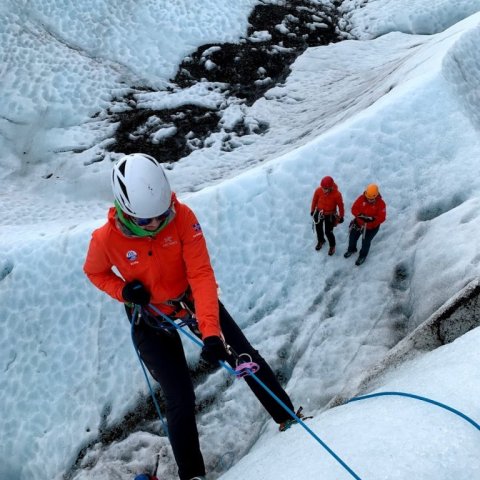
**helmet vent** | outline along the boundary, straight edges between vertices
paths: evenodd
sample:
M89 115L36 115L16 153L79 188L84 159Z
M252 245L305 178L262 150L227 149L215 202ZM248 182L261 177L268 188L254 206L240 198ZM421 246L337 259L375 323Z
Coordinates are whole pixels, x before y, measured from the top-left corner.
M124 182L120 181L119 180L119 184L121 188L123 194L125 198L128 202L130 201L129 198L126 186L125 186Z
M124 161L125 162L120 162L119 166L118 164L118 169L122 175L123 176L125 176L125 170L126 162Z

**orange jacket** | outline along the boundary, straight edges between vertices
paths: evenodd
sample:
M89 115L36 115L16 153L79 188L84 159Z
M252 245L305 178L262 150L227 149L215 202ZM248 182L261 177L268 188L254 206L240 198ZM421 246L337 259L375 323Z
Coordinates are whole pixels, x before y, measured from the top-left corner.
M339 217L344 217L344 205L342 195L338 189L337 185L334 183L333 189L328 192L324 192L322 188L318 187L315 191L313 197L311 207L311 212L312 214L316 208L318 212L322 210L324 215L337 214L337 207Z
M115 207L109 210L107 223L93 232L84 266L84 272L94 285L119 301L123 302L122 290L126 282L140 280L151 293L151 304L168 315L174 310L163 302L179 297L190 286L192 291L197 319L203 338L214 335L220 335L217 285L202 231L197 219L189 207L181 203L172 195L173 204L177 214L166 227L153 237L144 237L128 236L118 228ZM116 267L121 277L112 271L112 267Z
M381 196L382 195L378 195L374 202L369 202L366 198L364 194L361 194L356 200L352 206L351 211L354 216L357 224L361 227L366 224L366 229L374 229L386 220L386 205ZM373 222L365 222L357 216L361 214L374 218Z

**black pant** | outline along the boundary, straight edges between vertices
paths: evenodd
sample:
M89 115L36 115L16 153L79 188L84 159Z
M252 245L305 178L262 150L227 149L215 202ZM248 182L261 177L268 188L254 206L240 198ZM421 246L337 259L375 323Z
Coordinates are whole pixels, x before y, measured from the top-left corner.
M320 215L320 212L316 211L313 217L315 224L316 231L317 237L319 243L325 243L324 230L330 247L335 247L336 243L335 237L333 233L333 229L335 225L335 214L324 215Z
M366 257L368 254L372 240L379 231L379 226L372 229L366 229L364 237L362 241L362 245L359 253L359 257ZM354 225L350 230L349 237L349 242L348 251L352 252L356 251L357 242L359 238L363 231Z
M199 444L195 415L195 394L178 331L168 332L157 330L142 322L134 330L134 338L141 357L151 374L159 383L166 399L166 413L170 441L179 470L180 480L187 480L197 476L205 475L205 468ZM226 342L238 354L247 353L260 368L256 375L262 382L292 410L294 409L290 399L277 380L272 370L257 350L252 347L221 302L219 302L220 316L220 325ZM252 377L248 376L244 378L250 388L267 411L278 424L291 417ZM236 367L234 358L229 358L228 362L232 367ZM128 309L127 314L131 317Z

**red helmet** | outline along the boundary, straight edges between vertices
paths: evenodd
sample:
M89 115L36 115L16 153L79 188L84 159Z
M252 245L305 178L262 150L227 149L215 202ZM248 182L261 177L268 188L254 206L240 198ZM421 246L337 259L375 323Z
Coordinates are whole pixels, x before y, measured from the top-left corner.
M334 182L333 178L330 176L326 176L324 177L323 177L320 184L322 188L330 189L333 188Z

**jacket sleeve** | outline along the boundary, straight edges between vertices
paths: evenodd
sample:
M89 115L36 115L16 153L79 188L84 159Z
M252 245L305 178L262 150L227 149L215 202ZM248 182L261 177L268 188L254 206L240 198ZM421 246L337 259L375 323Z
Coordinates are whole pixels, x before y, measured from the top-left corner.
M313 196L311 206L310 212L313 213L317 206L319 190L317 189L316 189Z
M344 208L344 204L342 195L340 191L338 191L338 200L337 198L338 213L339 217L343 218L345 213Z
M203 338L210 336L220 336L219 312L217 288L217 284L207 248L206 242L200 225L194 213L185 205L181 205L179 228L179 232L182 244L183 252L183 259L185 263L187 274L187 279L192 291L196 316Z
M107 255L102 241L98 238L99 234L95 231L92 236L83 269L86 275L95 286L117 300L123 302L122 291L124 285L124 281L112 271L112 265Z
M383 223L386 219L386 205L382 198L378 198L376 206L376 210L375 219L371 224L370 228L374 228L378 226Z
M362 199L362 195L356 199L351 208L351 212L354 217L356 217L363 212L361 210Z

